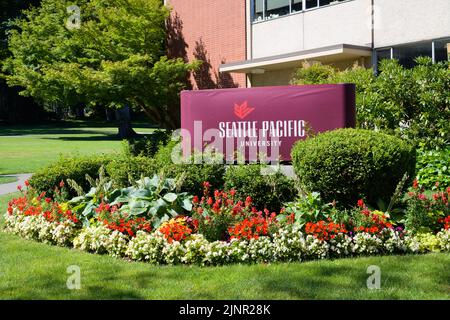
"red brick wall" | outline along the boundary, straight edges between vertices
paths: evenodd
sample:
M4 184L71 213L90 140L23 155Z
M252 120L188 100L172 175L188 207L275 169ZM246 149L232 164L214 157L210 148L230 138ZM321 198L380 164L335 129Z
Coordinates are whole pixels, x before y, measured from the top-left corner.
M220 74L218 68L221 63L225 63L246 60L246 23L245 0L168 0L166 4L173 9L169 23L169 53L170 57L180 56L190 61L196 59L206 61L199 70L191 76L191 82L194 89L237 87L246 87L245 74Z

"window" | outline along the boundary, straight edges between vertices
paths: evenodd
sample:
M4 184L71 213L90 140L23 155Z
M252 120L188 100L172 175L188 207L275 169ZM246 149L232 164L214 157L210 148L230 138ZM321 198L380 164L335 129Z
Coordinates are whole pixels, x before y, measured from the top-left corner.
M264 1L266 0L253 0L253 21L257 22L258 21L262 21L264 18Z
M332 0L319 0L319 6L324 6L336 1Z
M408 44L400 45L389 48L380 49L376 51L377 57L377 66L382 59L389 59L393 58L398 60L400 64L407 68L415 67L415 58L424 56L434 58L434 62L437 62L450 60L450 38L448 39L444 39Z
M266 3L266 13L265 15L266 19L270 19L289 14L290 12L290 0L267 0Z
M306 9L308 9L318 7L318 0L306 0Z
M291 9L292 13L299 12L303 10L303 0L292 0Z
M346 0L319 0L319 6L325 6L331 4L333 4L344 1Z
M394 47L394 58L399 60L400 64L408 68L414 67L415 63L414 59L420 56L425 56L432 57L432 42L424 42L426 43L411 44Z
M251 0L252 14L253 22L258 22L275 18L293 13L300 12L304 10L317 8L334 4L348 0Z
M448 40L438 40L434 41L435 57L435 62L446 61L450 61L450 39L446 39Z
M377 65L379 64L381 60L387 59L391 59L391 48L389 48L387 49L378 50L377 53Z

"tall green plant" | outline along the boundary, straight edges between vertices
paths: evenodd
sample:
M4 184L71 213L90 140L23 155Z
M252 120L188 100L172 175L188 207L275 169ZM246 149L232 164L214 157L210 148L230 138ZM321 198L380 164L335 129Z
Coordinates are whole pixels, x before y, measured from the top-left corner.
M42 0L41 6L24 12L24 18L16 21L9 37L9 49L11 56L5 60L3 67L4 76L10 86L19 86L23 88L22 95L31 96L40 101L69 106L85 105L104 106L115 109L128 106L145 113L153 123L157 123L166 128L178 128L179 118L178 93L184 86L187 73L195 67L197 63L189 64L180 59L171 60L164 56L164 44L166 40L165 25L170 10L159 0L78 0L74 8L73 1L63 0Z
M450 91L450 62L442 62L433 64L430 58L422 57L416 59L416 66L411 69L406 69L396 60L385 60L380 63L378 76L374 75L372 70L358 67L342 71L316 63L309 67L298 70L294 75L292 84L329 83L343 83L347 82L356 84L357 127L367 129L381 129L418 143L422 147L426 149L439 149L450 145Z

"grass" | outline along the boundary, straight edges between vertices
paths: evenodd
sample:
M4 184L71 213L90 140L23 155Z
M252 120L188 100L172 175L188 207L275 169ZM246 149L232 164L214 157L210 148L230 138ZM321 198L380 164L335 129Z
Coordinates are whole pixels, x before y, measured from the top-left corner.
M264 265L237 265L205 268L194 266L156 266L85 253L76 250L45 245L0 232L0 298L7 299L181 299L450 299L450 254L440 254L375 257L365 257L361 258ZM366 288L367 268L370 264L380 266L382 274L381 290L370 290ZM66 271L69 265L78 265L81 271L81 290L68 290L65 285L69 275ZM0 196L0 212L5 212L7 201L14 195Z
M60 155L69 155L78 154L85 155L97 153L109 153L120 150L121 141L116 138L117 128L113 125L92 122L72 121L67 121L56 124L33 126L16 126L12 127L4 126L0 126L0 174L23 173L32 173L37 169L50 163L57 159ZM153 129L141 123L134 129L138 132L147 133L152 131Z
M10 183L14 182L18 180L16 177L12 177L6 176L4 177L0 176L0 184L3 184Z

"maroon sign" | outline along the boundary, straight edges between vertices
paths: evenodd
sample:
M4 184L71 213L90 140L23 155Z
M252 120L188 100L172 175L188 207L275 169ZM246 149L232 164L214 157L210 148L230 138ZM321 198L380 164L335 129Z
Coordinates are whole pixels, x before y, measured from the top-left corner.
M181 123L183 140L185 144L199 151L203 151L207 145L226 155L229 160L238 152L245 154L246 160L254 161L258 155L263 154L289 161L291 149L294 143L301 139L305 139L310 132L320 132L347 127L355 127L355 86L351 84L337 84L335 85L314 85L248 88L188 91L181 92Z

